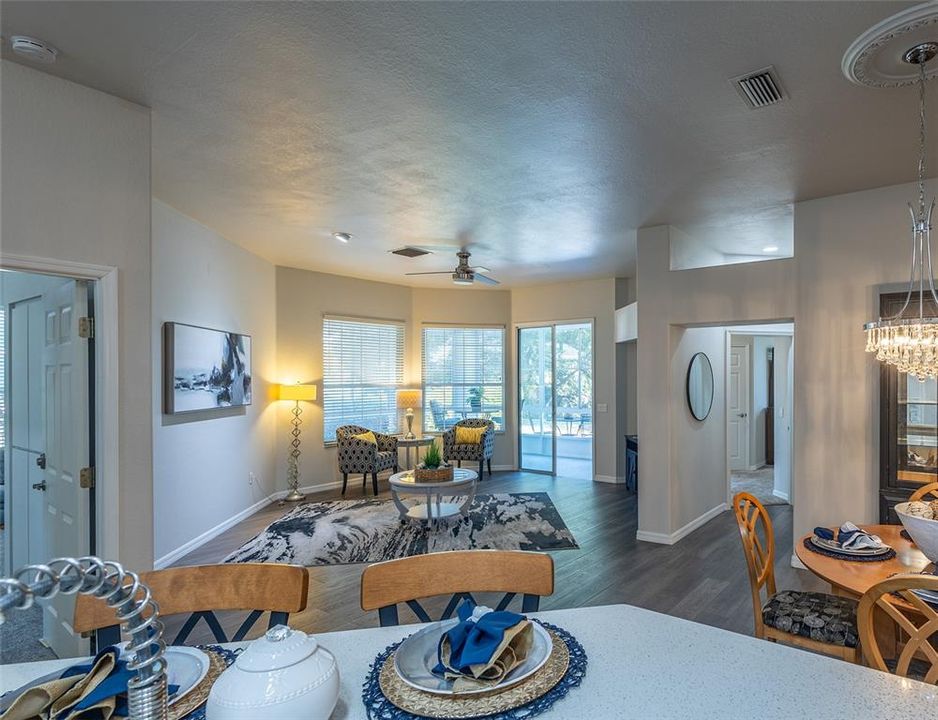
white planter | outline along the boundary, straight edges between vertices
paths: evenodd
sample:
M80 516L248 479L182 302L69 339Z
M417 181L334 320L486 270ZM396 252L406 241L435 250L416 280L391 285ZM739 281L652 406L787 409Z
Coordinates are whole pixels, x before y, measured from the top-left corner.
M895 506L895 511L914 542L926 557L933 562L938 562L938 520L928 519L908 514L909 503L900 503Z

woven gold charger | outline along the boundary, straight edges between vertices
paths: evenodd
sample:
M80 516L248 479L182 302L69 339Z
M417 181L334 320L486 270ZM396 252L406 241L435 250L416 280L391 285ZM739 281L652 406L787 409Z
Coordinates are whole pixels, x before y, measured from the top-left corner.
M477 694L456 696L438 695L417 690L403 682L394 668L394 652L389 656L382 667L379 678L380 687L386 698L401 710L423 717L455 720L480 717L508 711L529 703L549 692L564 676L569 666L569 652L565 642L553 631L548 629L553 645L550 656L544 666L530 677L519 683L506 689Z
M198 684L180 700L169 707L169 720L180 720L206 702L213 684L228 666L223 655L209 647L200 648L209 657L210 665L206 674Z

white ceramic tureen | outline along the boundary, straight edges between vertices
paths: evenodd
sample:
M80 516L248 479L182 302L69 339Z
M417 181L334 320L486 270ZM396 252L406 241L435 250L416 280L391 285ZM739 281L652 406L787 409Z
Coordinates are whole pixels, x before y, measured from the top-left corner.
M269 720L325 720L332 712L339 696L339 673L334 656L319 644L313 636L283 625L278 625L250 644L218 679L211 689L206 708L207 720L255 720L260 717Z

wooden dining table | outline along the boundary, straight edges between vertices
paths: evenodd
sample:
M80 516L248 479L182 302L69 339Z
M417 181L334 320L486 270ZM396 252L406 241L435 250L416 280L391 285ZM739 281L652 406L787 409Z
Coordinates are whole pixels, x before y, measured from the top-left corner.
M588 667L581 684L541 716L545 720L587 718L594 720L700 720L708 717L723 720L791 720L795 718L830 718L907 720L938 717L938 690L933 686L812 653L628 605L610 605L540 612L533 615L568 630L580 642L588 656ZM362 684L376 655L389 645L414 632L420 626L396 626L315 634L319 642L336 656L341 679L340 698L331 720L364 720L368 717L361 697ZM74 659L0 666L0 694L32 679L74 663Z
M809 550L804 545L804 540L810 538L812 534L806 535L797 542L795 549L797 556L807 569L831 585L832 593L858 599L871 587L879 582L899 573L919 573L930 564L923 553L910 541L901 536L902 525L863 525L864 530L879 537L896 551L896 556L892 559L880 562L864 562L838 559Z

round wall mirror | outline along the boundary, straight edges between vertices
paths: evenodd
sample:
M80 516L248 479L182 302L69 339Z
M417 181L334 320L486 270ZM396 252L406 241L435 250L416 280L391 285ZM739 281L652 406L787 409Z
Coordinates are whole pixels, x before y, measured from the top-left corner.
M705 420L710 413L713 401L714 387L712 367L707 355L699 351L692 358L689 365L687 376L687 385L686 389L688 405L691 413L696 420L701 421Z

